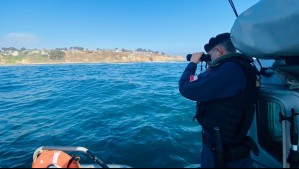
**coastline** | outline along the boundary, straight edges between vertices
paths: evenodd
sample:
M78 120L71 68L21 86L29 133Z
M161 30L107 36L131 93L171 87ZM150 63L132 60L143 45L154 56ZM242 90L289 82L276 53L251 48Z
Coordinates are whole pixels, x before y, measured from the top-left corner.
M153 62L151 63L160 62L180 62L185 61L185 58L178 56L171 56L159 53L151 52L137 52L135 51L125 52L109 50L95 50L97 51L89 50L84 51L74 50L55 50L43 51L39 50L17 51L11 51L7 50L9 51L5 51L5 55L0 53L0 66L15 66L38 65L75 64L102 64L131 63L138 63Z
M75 64L73 65L80 64L128 64L145 63L181 63L185 61L179 60L175 60L173 61L139 61L131 62L133 61L127 62L50 62L44 63L46 62L34 63L14 63L10 64L4 63L0 63L0 67L15 66L39 66L46 65L70 65Z

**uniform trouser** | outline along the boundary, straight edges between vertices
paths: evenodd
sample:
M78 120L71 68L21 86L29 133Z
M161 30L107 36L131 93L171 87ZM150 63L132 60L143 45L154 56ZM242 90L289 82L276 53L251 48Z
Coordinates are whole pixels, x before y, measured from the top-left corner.
M214 164L216 157L215 153L209 148L208 147L207 145L203 143L202 146L201 163L201 167L204 168L214 168ZM229 168L252 168L253 166L253 161L250 155L250 153L248 156L243 159L239 160L240 161L226 163L226 167Z

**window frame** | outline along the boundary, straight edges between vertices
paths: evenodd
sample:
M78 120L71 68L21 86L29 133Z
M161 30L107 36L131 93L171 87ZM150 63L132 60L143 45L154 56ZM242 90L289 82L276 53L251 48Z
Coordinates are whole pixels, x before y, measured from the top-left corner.
M270 154L277 160L281 162L283 162L283 155L284 157L283 150L283 144L284 136L283 129L284 131L283 123L279 122L280 130L281 130L280 135L281 139L279 141L275 141L275 140L271 138L271 133L275 133L275 131L271 131L269 129L269 120L270 116L268 106L267 108L261 106L266 106L270 103L277 105L280 109L278 113L280 114L284 114L284 106L278 99L274 99L269 97L261 97L258 99L257 110L256 118L257 122L257 128L258 132L257 135L259 144L264 150ZM267 109L267 113L263 112ZM273 129L275 130L275 128L271 128Z

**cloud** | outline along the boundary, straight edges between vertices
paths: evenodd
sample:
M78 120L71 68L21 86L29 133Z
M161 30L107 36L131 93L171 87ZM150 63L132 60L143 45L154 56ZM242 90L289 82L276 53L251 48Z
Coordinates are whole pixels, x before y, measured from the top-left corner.
M5 46L20 47L36 45L38 43L38 39L37 36L32 33L20 33L12 32L14 33L10 33L4 36L3 40L3 44L1 44Z

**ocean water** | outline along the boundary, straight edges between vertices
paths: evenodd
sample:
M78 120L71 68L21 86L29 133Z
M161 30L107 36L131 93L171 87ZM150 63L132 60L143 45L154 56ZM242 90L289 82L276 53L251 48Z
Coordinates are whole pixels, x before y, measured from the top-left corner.
M85 147L107 164L121 164L144 168L170 167L179 168L193 164L200 163L201 145L200 127L197 123L192 121L195 109L195 103L182 97L178 90L178 81L187 64L186 62L176 63L143 63L121 64L77 64L10 66L0 66L0 167L7 167L12 168L21 167L30 168L32 163L32 156L35 149L41 146L80 146ZM90 163L84 156L80 163Z

